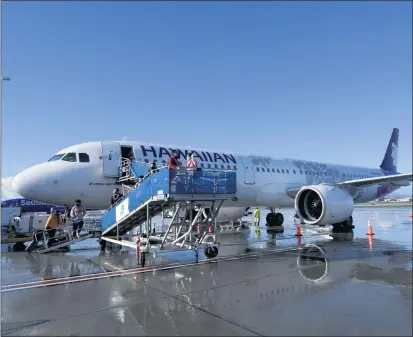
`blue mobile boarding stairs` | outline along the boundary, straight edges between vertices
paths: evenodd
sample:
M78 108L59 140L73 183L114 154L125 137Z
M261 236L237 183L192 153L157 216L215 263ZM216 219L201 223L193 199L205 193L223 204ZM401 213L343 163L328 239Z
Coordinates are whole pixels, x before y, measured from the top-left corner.
M207 169L193 171L168 169L168 167L160 168L148 175L139 184L137 178L138 164L131 162L129 174L126 178L129 186L132 178L137 183L132 187L127 187L129 191L115 204L104 213L101 220L102 232L100 239L101 249L112 251L117 247L126 246L137 250L141 266L145 265L146 255L149 251L150 244L159 244L163 249L166 244L194 249L198 259L198 248L203 245L205 257L210 258L216 257L218 253L215 217L225 200L236 200L236 171L230 171ZM170 208L174 209L172 220L166 232L159 235L151 235L151 219L165 210ZM179 222L178 213L184 209L188 215L183 221ZM135 237L127 234L139 226L139 235ZM209 212L205 220L201 216ZM194 207L198 212L193 212Z

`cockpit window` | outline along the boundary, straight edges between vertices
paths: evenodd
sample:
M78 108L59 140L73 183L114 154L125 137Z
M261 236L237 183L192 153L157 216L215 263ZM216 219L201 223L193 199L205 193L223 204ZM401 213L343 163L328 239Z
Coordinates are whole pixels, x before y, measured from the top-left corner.
M84 153L79 153L79 162L88 162L90 161L89 156L88 154Z
M60 160L65 154L66 153L61 153L63 154L57 154L53 156L53 157L48 160L48 162Z
M61 159L64 161L75 162L77 161L76 154L77 153L68 153Z

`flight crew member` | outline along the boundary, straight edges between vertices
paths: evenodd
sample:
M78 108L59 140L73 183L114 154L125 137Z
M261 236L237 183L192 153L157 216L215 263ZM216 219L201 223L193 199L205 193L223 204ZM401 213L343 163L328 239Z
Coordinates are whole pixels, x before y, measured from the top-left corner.
M118 188L116 188L113 190L113 194L111 200L111 205L113 205L119 201L123 196L124 195L120 193Z
M84 222L83 219L86 214L86 210L81 204L81 200L77 199L75 202L75 206L73 206L70 213L70 217L73 218L73 236L78 238L80 237L80 233L83 227Z
M259 227L260 217L260 210L258 206L256 206L254 213L254 221L255 227Z

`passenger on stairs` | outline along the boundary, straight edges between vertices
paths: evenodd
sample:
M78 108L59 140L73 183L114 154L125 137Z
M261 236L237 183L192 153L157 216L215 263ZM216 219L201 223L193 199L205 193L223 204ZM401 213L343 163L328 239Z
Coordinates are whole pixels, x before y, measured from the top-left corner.
M187 156L187 160L185 164L185 169L189 171L196 171L198 164L194 157L193 153L188 153Z
M62 223L60 216L60 214L61 214L59 210L55 210L48 218L45 224L45 230L47 230L50 238L52 238L55 236L56 230Z
M178 167L182 165L181 164L178 158L178 153L176 149L173 149L171 154L168 160L168 166L170 169L174 169L175 170L180 168Z
M68 223L70 218L70 208L66 205L65 204L64 218L63 222L66 223Z
M158 172L160 170L157 168L156 161L153 161L150 165L149 170L148 168L147 175L148 175L152 173Z
M86 214L86 210L85 208L81 206L81 200L77 199L75 203L75 207L74 205L71 210L70 215L73 219L73 236L78 238L80 237L80 233L83 227L84 222L83 219Z
M120 193L118 188L116 188L113 190L113 194L111 200L111 204L112 206L120 200L123 196L124 195Z
M142 175L138 177L137 185L139 186L140 183L144 180L144 176Z

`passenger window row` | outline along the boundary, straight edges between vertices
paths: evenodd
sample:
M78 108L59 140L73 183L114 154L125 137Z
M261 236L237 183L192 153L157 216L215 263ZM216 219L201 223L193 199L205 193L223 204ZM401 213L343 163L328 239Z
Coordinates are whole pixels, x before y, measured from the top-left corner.
M288 169L282 169L266 168L261 168L257 167L256 170L257 172L280 173L285 174L290 174L290 170ZM324 173L302 170L297 171L293 169L291 173L294 174L299 174L296 172L299 172L302 176L303 172L307 175L308 174L316 176L326 176L326 174ZM367 175L347 174L345 174L345 178L348 179L358 179L371 178L374 176Z

